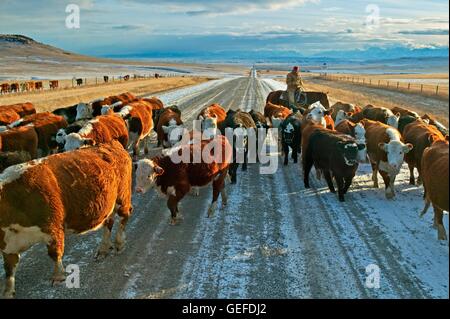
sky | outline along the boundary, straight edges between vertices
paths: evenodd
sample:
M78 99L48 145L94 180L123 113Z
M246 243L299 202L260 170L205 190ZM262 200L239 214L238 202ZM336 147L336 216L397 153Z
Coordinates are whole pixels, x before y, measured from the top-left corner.
M38 41L83 54L102 55L140 54L147 52L207 52L235 51L270 52L293 51L306 56L319 55L323 52L367 49L371 47L448 48L449 38L449 2L445 0L405 0L353 1L331 0L234 0L225 1L205 0L43 0L0 0L0 33L28 35ZM69 14L64 11L69 3L80 7L80 28L66 28L66 19Z

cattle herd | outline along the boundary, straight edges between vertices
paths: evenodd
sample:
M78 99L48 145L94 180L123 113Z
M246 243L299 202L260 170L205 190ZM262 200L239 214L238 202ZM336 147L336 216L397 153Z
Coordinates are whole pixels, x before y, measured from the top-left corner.
M443 223L443 210L448 211L448 171L449 149L447 128L428 115L420 116L415 112L400 108L390 109L368 105L363 108L339 102L330 107L318 101L303 109L292 110L273 101L268 97L263 114L255 111L227 110L214 103L200 111L196 119L202 124L189 132L189 143L181 143L185 129L180 110L175 106L166 106L157 98L137 98L129 92L118 95L38 114L31 103L0 106L0 250L3 256L6 279L4 297L13 297L15 293L15 274L20 254L36 243L46 243L50 257L55 265L52 280L57 283L64 280L63 256L65 235L71 233L81 234L103 226L104 235L96 254L98 258L104 257L112 247L121 252L125 243L125 227L132 212L131 196L133 170L135 175L134 192L143 194L154 187L167 199L172 224L177 223L178 203L190 192L196 193L198 188L212 183L213 197L207 216L213 216L220 195L224 206L227 202L225 184L228 174L232 183L236 183L238 165L242 163L242 169L247 170L248 138L252 133L265 140L269 127L278 131L285 165L289 165L289 148L295 163L301 158L305 187L310 188L309 174L314 165L318 178L324 178L331 192L337 192L339 201L343 201L356 173L359 163L371 162L374 187L378 187L378 172L384 180L386 198L395 198L395 180L405 160L411 171L410 183L415 185L414 168L419 172L417 183L423 183L425 206L423 215L431 204L435 213L434 222L440 239L447 239ZM196 146L210 157L199 162L175 163L170 156L170 151L178 152L185 151L193 158ZM158 145L169 151L151 158L137 159L143 143L145 155L149 153L151 134L157 134ZM115 214L120 217L120 222L113 244L111 237ZM195 139L195 129L205 133L199 141ZM225 137L225 130L233 130L232 140ZM217 158L211 149L221 149L221 157ZM240 152L244 154L242 162L236 158Z

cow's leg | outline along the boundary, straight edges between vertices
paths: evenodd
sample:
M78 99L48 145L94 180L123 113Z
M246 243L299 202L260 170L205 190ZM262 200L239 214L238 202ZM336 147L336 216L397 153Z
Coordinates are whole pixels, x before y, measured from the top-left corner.
M410 177L409 184L411 185L415 185L414 168L414 164L412 163L408 163L408 167L410 172Z
M298 163L298 160L299 148L300 147L297 146L293 147L292 152L292 157L294 161L294 163Z
M178 200L176 196L174 196L170 195L168 201L167 200L167 205L171 213L171 219L170 224L172 225L176 225L177 216L178 210Z
M20 257L19 254L10 254L2 253L3 257L3 263L5 274L5 285L4 292L3 294L4 298L13 298L15 295L15 275L16 271L19 261Z
M423 183L422 176L421 172L422 172L421 162L420 159L417 163L418 178L417 179L417 185L422 185Z
M55 264L54 266L54 270L52 278L52 285L63 282L65 279L65 271L63 266L62 259L64 252L64 234L63 230L54 230L52 235L52 240L47 246L48 254Z
M322 179L322 171L315 166L316 176L317 179L320 180Z
M394 198L395 194L394 191L394 182L389 175L389 174L383 171L380 171L380 173L384 181L385 185L385 195L387 199L391 199Z
M308 157L310 156L306 156L303 161L303 168L304 180L304 184L305 188L310 188L309 179L309 175L313 165L313 162L311 158Z
M345 185L344 178L341 176L335 176L336 184L337 182L338 192L338 197L340 202L344 202L345 200L344 196L345 192Z
M239 164L234 162L230 164L230 168L229 170L232 184L236 184L237 180L237 169Z
M122 218L121 219L118 230L117 231L115 239L115 248L117 252L121 252L123 249L125 245L126 241L126 237L125 228L131 213L131 210L127 211L129 212L123 211L123 212L119 209L118 215Z
M333 184L333 182L330 171L329 170L325 170L324 172L324 176L325 178L330 191L330 192L334 193L336 192L335 188Z
M224 184L225 186L224 179L225 181L226 172L222 172L213 182L213 195L212 202L208 210L208 218L213 216L216 208L217 208L217 200L219 195L224 189ZM222 194L222 198L223 200L223 196Z
M114 223L114 214L113 214L104 222L103 227L103 231L104 231L102 240L98 249L95 257L96 259L100 259L106 257L112 247L111 236L112 230Z
M374 183L374 188L379 188L378 177L378 167L377 163L371 162L372 170L372 180Z
M287 143L283 142L282 144L284 155L284 164L285 166L288 165L288 161L289 147Z
M437 229L438 235L438 240L447 240L447 237L445 228L443 224L443 211L439 208L437 206L433 205L434 211L434 224Z
M144 154L148 155L147 154L149 153L150 137L150 132L144 139Z
M431 201L426 198L425 199L425 205L423 209L420 214L420 217L423 217L425 215L429 208L431 204Z
M346 194L352 183L353 177L354 176L348 176L344 178L345 185L344 186L344 194Z

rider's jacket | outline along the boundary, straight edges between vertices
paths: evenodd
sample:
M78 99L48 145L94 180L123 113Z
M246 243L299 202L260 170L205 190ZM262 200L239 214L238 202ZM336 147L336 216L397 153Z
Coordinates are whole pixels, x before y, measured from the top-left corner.
M286 81L287 85L287 89L290 90L294 91L298 89L302 89L303 85L302 78L301 80L300 72L290 71L292 72L288 73Z

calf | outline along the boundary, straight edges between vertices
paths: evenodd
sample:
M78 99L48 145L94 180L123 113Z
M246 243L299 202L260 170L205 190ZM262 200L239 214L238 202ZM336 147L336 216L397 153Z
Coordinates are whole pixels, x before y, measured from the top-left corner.
M178 112L170 108L165 108L163 112L159 116L157 127L157 131L158 145L162 145L164 149L165 148L173 147L173 146L181 141L184 130L183 123L179 110Z
M354 123L348 120L344 120L339 123L336 127L336 131L354 137L359 146L358 154L357 159L358 157L358 162L363 163L367 162L367 151L366 138L365 136L366 132L364 127L362 123Z
M129 138L127 127L123 118L115 114L110 114L106 115L101 115L92 120L88 121L86 125L77 133L70 133L65 138L64 150L67 151L89 146L96 145L102 143L109 143L114 140L117 140L125 148L127 147Z
M418 118L417 120L409 124L404 128L403 137L405 142L411 143L414 147L412 151L406 154L405 159L408 165L410 172L410 184L415 186L414 168L416 167L418 171L418 183L421 183L422 177L421 171L421 166L422 156L425 149L430 146L436 141L440 140L444 140L444 137L435 126L429 125L422 120Z
M272 104L271 102L267 102L264 109L264 115L273 128L279 128L280 125L283 120L293 113L290 109L280 105Z
M449 211L449 148L448 139L445 141L437 141L424 150L421 163L424 191L425 206L420 216L424 215L432 203L434 210L434 227L437 228L438 236L438 240L446 240L447 238L446 231L443 224L443 211Z
M405 154L409 152L413 149L413 145L404 143L398 130L380 122L366 119L362 121L366 131L367 150L373 172L372 179L374 182L374 187L378 189L378 171L384 180L386 191L385 190L386 198L391 199L395 196L395 192L394 187L395 179L401 168Z
M281 140L284 156L285 156L284 161L284 165L288 165L289 146L292 150L292 156L294 163L298 163L298 154L301 153L301 144L302 140L301 125L301 121L296 117L291 115L287 118L281 123Z
M62 261L66 234L71 233L81 234L104 226L105 232L97 254L98 257L108 254L111 244L111 232L114 222L115 212L122 218L116 237L115 245L118 251L123 249L125 242L124 229L132 210L131 199L131 178L132 164L129 156L118 142L55 155L7 168L0 176L0 250L3 254L6 279L4 297L13 297L15 293L15 273L18 265L19 255L36 243L46 243L48 253L54 264L53 282L65 281ZM21 197L27 193L26 200Z
M148 154L148 149L150 142L150 135L153 129L152 108L151 104L143 100L139 100L130 103L122 108L118 114L127 121L129 133L129 143L128 148L132 148L134 159L137 160L140 148L139 145L142 140L144 143L144 150L145 154ZM107 107L102 108L102 115L105 109L110 109Z
M58 146L56 142L55 137L59 129L67 127L67 123L65 119L61 116L55 115L49 112L45 112L41 113L38 113L31 115L26 116L17 122L12 124L14 126L23 126L27 125L32 124L38 136L38 156L40 157L47 156L52 151L57 149Z
M323 172L330 191L336 193L332 178L335 178L338 188L338 197L341 202L345 201L344 195L346 194L356 173L358 166L357 156L360 147L352 137L327 130L320 129L315 131L310 135L306 152L303 163L304 179L305 188L310 188L309 179L309 174L313 165L314 165Z
M256 139L256 126L251 116L247 113L240 110L235 111L229 109L224 125L225 128L223 132L224 134L226 129L231 129L233 132L233 160L229 170L231 178L231 183L234 184L237 182L237 170L240 162L242 162L242 170L245 171L247 170L248 157L249 149L248 145L249 135L253 134Z
M24 103L22 103L10 105L6 105L0 106L0 111L5 110L11 110L17 113L21 117L23 117L27 115L31 115L36 113L36 111L32 103L28 102Z
M185 151L190 152L190 159L189 163L173 163L171 156L161 156L150 159L144 159L137 162L136 179L136 193L144 193L152 188L157 187L161 194L167 197L167 205L171 213L171 225L176 223L178 208L178 204L190 191L192 187L204 187L212 182L213 186L213 199L208 211L208 217L212 216L217 205L217 201L219 194L221 194L223 206L227 204L227 197L224 186L231 159L231 146L225 136L219 135L210 140L205 140L195 144L185 144L179 147L178 153ZM192 163L193 155L196 148L200 148L203 155L201 163ZM210 152L203 152L207 147Z

